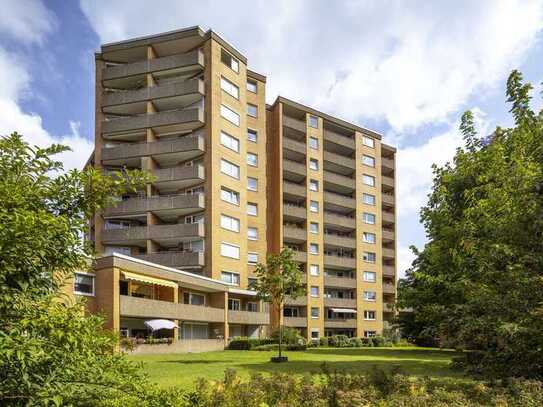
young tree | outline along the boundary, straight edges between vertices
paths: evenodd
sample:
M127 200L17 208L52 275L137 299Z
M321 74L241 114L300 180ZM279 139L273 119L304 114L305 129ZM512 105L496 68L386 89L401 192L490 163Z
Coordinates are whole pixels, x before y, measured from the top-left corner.
M0 138L0 405L96 405L120 399L125 401L123 405L138 404L148 396L146 382L139 368L115 350L119 339L102 329L102 318L84 315L81 303L71 303L61 296L59 290L65 279L76 270L87 267L93 249L82 241L82 235L87 232L87 223L92 213L110 203L110 197L142 186L149 180L149 176L139 171L129 171L113 178L91 168L80 171L74 170L64 173L60 162L54 160L55 155L68 149L57 144L46 148L30 147L17 133Z
M417 257L404 280L399 284L400 306L414 308L414 320L410 322L424 335L437 335L448 345L464 347L473 351L466 354L466 362L470 371L498 377L515 376L543 378L543 120L543 113L535 114L530 108L530 84L523 84L521 74L515 70L508 79L507 93L515 126L507 129L497 128L490 137L480 138L476 133L472 115L468 112L462 118L461 128L466 144L465 148L458 150L452 163L440 168L434 167L434 186L427 205L421 210L421 219L425 227L429 241L421 252L414 250Z
M268 256L266 264L259 263L256 268L256 272L257 279L253 286L257 292L260 299L270 304L272 310L279 314L277 319L279 332L279 353L278 358L272 358L272 361L286 361L287 359L282 357L282 325L280 321L282 315L284 299L288 296L294 299L305 294L305 285L302 279L302 273L298 263L293 260L293 251L288 248L283 248L279 254L272 254Z

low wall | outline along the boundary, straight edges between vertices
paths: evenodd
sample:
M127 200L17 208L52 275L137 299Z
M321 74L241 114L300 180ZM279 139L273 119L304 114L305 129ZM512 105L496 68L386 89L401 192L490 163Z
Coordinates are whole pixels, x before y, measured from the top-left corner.
M129 351L130 354L157 354L180 353L198 353L203 352L224 350L225 345L223 339L195 339L193 340L179 340L171 344L145 344L137 345L133 351Z

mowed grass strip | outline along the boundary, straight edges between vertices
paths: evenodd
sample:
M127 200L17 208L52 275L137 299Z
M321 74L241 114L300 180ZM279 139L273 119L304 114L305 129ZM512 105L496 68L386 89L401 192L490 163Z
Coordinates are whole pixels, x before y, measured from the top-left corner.
M245 377L258 372L263 373L280 372L300 374L319 373L324 362L331 371L335 370L356 373L363 373L375 366L388 370L398 365L402 372L409 375L434 377L445 381L462 377L461 373L451 370L449 366L452 357L456 355L455 351L423 348L408 347L404 348L316 348L301 352L284 352L289 358L289 362L280 364L271 363L269 358L277 352L257 351L226 351L186 354L140 355L129 356L132 360L142 362L145 370L149 375L151 380L164 387L176 385L192 389L196 379L200 377L215 380L222 379L226 368L235 369L241 377Z

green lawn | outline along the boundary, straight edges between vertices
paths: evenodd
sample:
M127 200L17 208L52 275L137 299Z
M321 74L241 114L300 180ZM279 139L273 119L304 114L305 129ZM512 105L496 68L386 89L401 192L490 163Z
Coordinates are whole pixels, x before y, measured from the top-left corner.
M281 364L270 363L269 358L277 352L247 351L225 351L190 354L144 355L130 356L132 360L141 361L152 380L163 386L181 385L191 387L197 378L221 379L226 368L233 368L243 377L255 372L272 372L317 373L324 361L330 369L360 373L368 370L373 366L389 369L398 365L405 374L435 377L445 380L461 377L461 374L449 369L448 364L456 352L452 351L409 347L410 348L321 348L309 349L304 352L285 352L290 362Z

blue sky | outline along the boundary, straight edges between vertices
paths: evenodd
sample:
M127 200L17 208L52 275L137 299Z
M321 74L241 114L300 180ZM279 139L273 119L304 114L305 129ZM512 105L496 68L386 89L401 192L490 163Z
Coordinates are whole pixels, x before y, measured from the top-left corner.
M451 159L461 140L457 130L459 116L467 109L474 110L481 134L487 134L498 124L506 127L510 122L504 94L506 78L512 69L518 69L535 85L534 96L541 92L543 45L540 38L543 21L543 0L419 1L323 1L299 0L214 2L210 0L188 1L166 0L89 0L75 1L5 0L0 18L0 73L3 85L0 89L0 132L4 134L18 129L32 143L40 145L58 142L70 145L74 151L62 156L67 168L82 167L91 151L94 127L94 54L102 43L196 25L214 29L247 56L251 68L268 76L268 102L280 94L380 132L385 141L398 147L399 271L410 263L409 244L424 245L424 231L418 221L418 213L431 184L431 163L442 164ZM534 100L535 108L541 108L540 100Z

